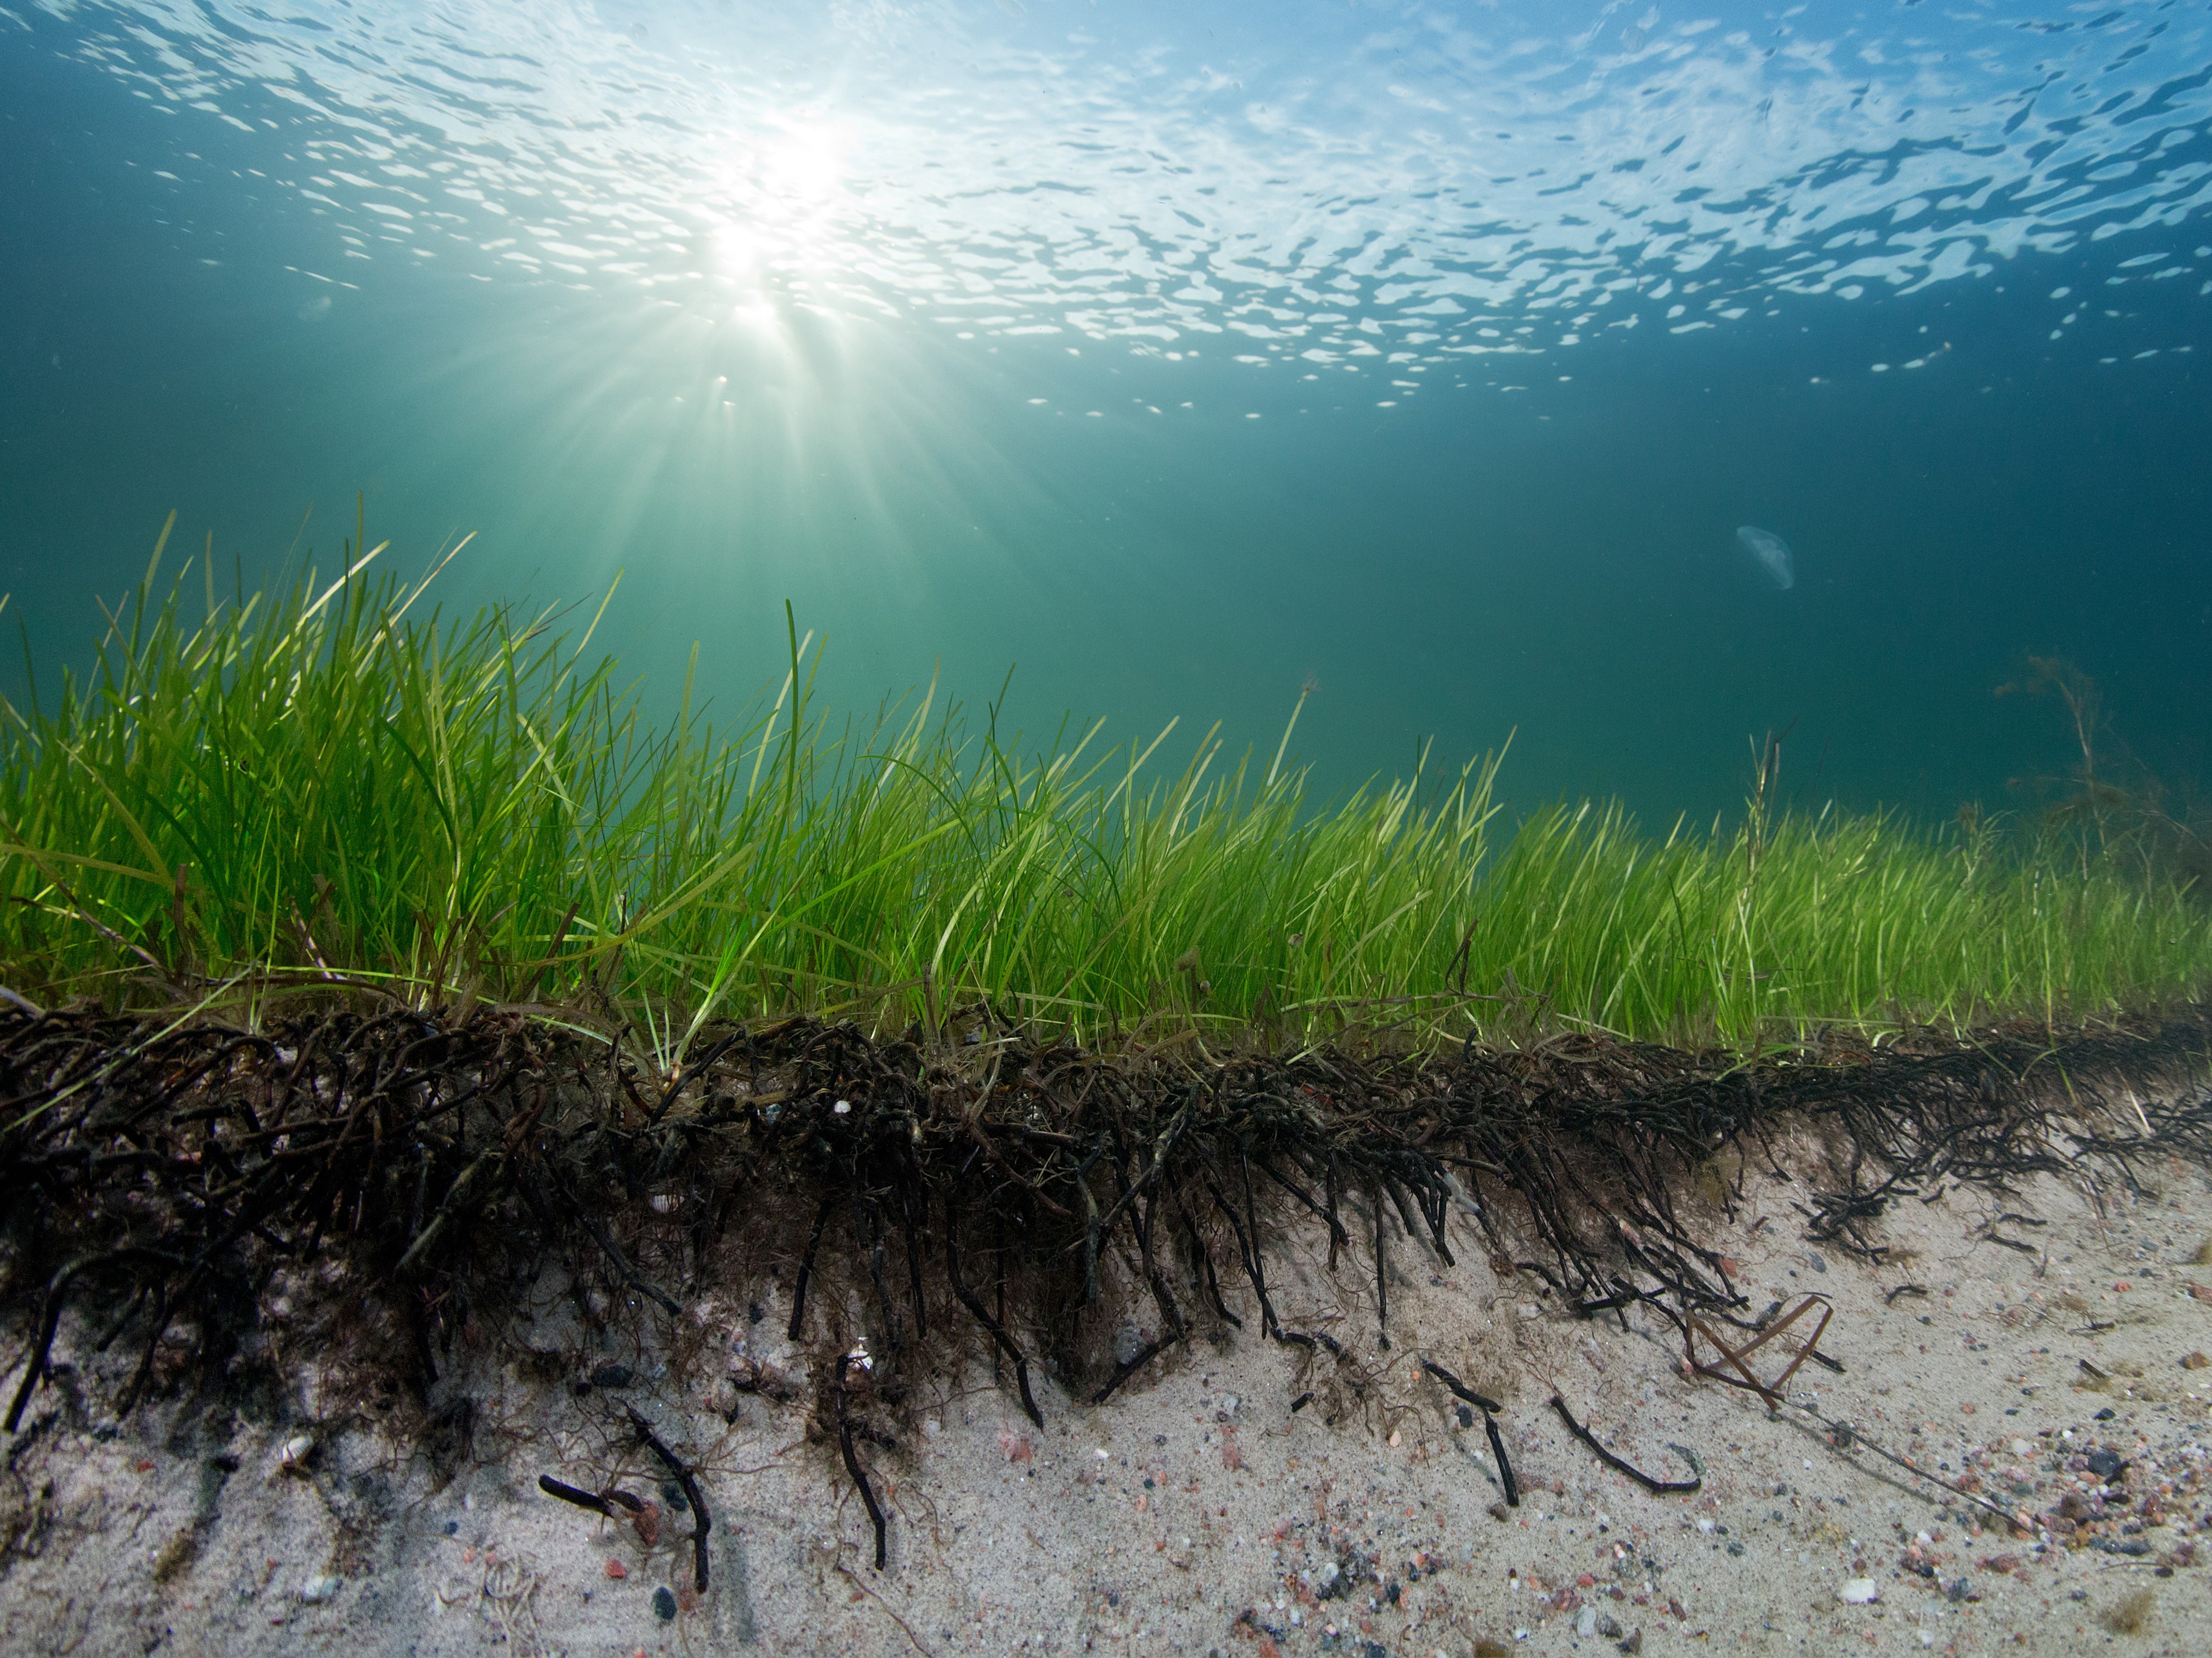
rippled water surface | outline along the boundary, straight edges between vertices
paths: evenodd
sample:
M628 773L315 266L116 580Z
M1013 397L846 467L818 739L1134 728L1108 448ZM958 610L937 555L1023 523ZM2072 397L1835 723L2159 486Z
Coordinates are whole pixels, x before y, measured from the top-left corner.
M734 703L775 671L786 598L830 638L828 695L858 708L931 676L980 701L1014 672L1009 715L1036 732L1071 708L1131 731L1177 714L1267 747L1304 680L1318 683L1298 738L1332 783L1514 740L1513 794L1622 793L1650 816L1711 812L1741 790L1747 734L1788 727L1796 789L1941 812L2063 759L2051 710L1991 695L2031 654L2069 656L2100 680L2117 729L2169 775L2204 771L2212 708L2212 409L2200 362L2212 292L2212 9L2196 3L2064 5L739 4L100 4L0 3L0 569L42 655L72 648L143 562L163 515L246 581L280 565L299 528L327 564L363 490L372 534L413 568L453 531L481 532L447 578L451 599L591 598L624 572L604 636L672 696L695 639L705 688ZM1787 543L1792 584L1744 552L1744 524Z

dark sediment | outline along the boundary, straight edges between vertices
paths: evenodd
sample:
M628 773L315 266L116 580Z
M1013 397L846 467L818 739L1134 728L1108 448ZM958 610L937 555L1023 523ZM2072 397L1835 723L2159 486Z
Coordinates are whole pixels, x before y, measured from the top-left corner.
M424 1401L458 1332L479 1319L494 1325L520 1263L556 1253L644 1319L670 1321L735 1257L790 1283L790 1334L819 1351L813 1424L875 1508L854 1443L887 1442L902 1379L972 1345L993 1354L1035 1420L1038 1370L1096 1403L1193 1334L1255 1318L1265 1336L1302 1351L1330 1413L1362 1389L1361 1337L1285 1325L1269 1291L1269 1268L1293 1233L1375 1254L1374 1343L1393 1337L1384 1256L1474 1248L1587 1317L1647 1303L1670 1319L1755 1327L1726 1260L1702 1235L1777 1163L1782 1136L1811 1133L1826 1169L1802 1208L1808 1238L1873 1257L1884 1209L1961 1182L2000 1193L2033 1175L2091 1166L2120 1180L2154 1153L2212 1163L2212 1009L2063 1034L2017 1026L1961 1042L1926 1033L1875 1049L1847 1036L1753 1060L1570 1035L1511 1051L1211 1055L1196 1035L1150 1051L1106 1055L1031 1039L975 1006L939 1032L886 1040L806 1017L713 1031L679 1073L660 1076L624 1040L512 1012L330 1012L247 1029L81 1011L0 1016L0 1309L15 1336L4 1386L11 1430L39 1390L65 1307L138 1355L120 1410L158 1390L244 1382L284 1350L248 1341L275 1277L343 1260L356 1322L382 1321L376 1357L395 1396ZM1111 1332L1133 1314L1146 1336L1116 1348Z

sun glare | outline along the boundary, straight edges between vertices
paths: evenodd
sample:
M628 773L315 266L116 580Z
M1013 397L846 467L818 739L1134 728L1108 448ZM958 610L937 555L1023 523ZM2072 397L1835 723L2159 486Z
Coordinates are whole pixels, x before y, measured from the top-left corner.
M707 239L711 275L726 286L731 300L730 319L763 336L776 336L784 326L787 288L793 279L828 272L839 263L840 207L845 197L845 160L853 141L848 123L813 118L775 117L769 121L770 136L733 143L702 194L702 208L714 223Z
M782 140L764 148L760 155L759 178L767 194L803 213L825 207L842 194L842 159L850 137L845 123L805 122L789 128Z

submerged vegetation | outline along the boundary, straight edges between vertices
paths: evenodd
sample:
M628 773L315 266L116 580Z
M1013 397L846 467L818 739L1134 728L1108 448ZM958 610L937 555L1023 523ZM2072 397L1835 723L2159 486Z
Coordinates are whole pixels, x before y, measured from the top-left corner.
M2110 732L2099 688L2078 666L2064 659L2029 656L2025 675L1996 689L1996 695L2050 696L2062 708L2072 756L2064 775L2017 778L2014 785L2042 799L2042 832L2048 840L2070 842L2078 860L2128 861L2188 881L2202 892L2212 874L2212 814L2191 790L2177 796L2154 772ZM1971 827L1978 808L1968 806L1961 821Z
M64 1364L105 1376L118 1413L191 1385L281 1386L312 1363L342 1412L404 1413L441 1480L471 1452L467 1352L486 1331L540 1379L583 1362L571 1398L589 1396L615 1329L659 1345L685 1393L723 1361L728 1388L798 1410L863 1501L882 1570L892 1522L872 1486L911 1430L909 1380L988 1351L1035 1424L1067 1400L1103 1401L1197 1335L1277 1343L1325 1423L1371 1411L1407 1318L1391 1306L1393 1246L1452 1266L1456 1247L1580 1317L1649 1309L1676 1330L1759 1327L1711 1224L1808 1130L1807 1238L1874 1261L1892 1201L2212 1152L2205 1066L2212 920L2185 880L2127 839L2094 847L2063 823L2015 842L1978 823L1930 835L1893 816L1796 816L1775 809L1771 744L1741 824L1650 839L1614 808L1557 806L1508 829L1494 792L1499 756L1316 805L1288 751L1231 763L1213 734L1161 767L1172 732L1117 749L1084 732L1036 750L923 698L871 725L836 726L811 711L816 648L789 622L784 682L752 719L717 732L691 704L659 723L581 639L495 609L446 620L350 547L339 580L223 601L149 577L111 620L94 668L45 705L0 709L0 1314L22 1334L0 1419L13 1432ZM790 1365L709 1339L714 1291L771 1275ZM543 1351L512 1316L544 1273L574 1291L574 1341ZM681 1483L693 1469L634 1409L628 1424ZM693 1585L709 1585L707 1508L693 1484ZM1424 1372L1490 1412L1500 1409L1429 1360ZM541 1479L541 1490L608 1511L584 1488Z
M2179 874L2127 855L2086 855L2078 837L2010 840L1977 823L1930 833L1895 817L1770 811L1762 787L1740 824L1650 837L1616 807L1557 805L1507 828L1494 789L1499 756L1316 805L1284 739L1267 764L1227 756L1216 733L1178 751L1172 734L1109 748L1096 726L1036 750L925 695L870 724L832 723L809 698L819 648L792 629L781 687L732 729L710 726L690 695L663 721L553 616L437 615L424 592L376 573L354 543L337 580L219 599L205 569L157 586L159 561L110 622L93 671L43 703L0 709L0 972L22 998L275 1011L289 997L344 993L461 1011L482 1003L522 1004L636 1029L667 1065L711 1022L805 1011L895 1031L983 1000L1002 1018L1092 1044L1248 1033L1291 1043L1385 1029L1413 1043L1568 1028L1681 1043L1789 1042L1820 1025L1968 1024L2016 1016L2062 1023L2195 994L2212 978L2212 917Z

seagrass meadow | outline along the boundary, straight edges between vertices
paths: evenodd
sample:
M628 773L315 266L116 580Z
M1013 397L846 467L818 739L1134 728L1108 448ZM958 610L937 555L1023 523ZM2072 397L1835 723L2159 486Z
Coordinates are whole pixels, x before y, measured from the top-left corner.
M0 0L0 1655L554 1658L555 1654L1443 1658L1920 1651L2197 1654L2211 1606L2212 1191L2212 7L1783 6L1773 17L1536 1L1092 4Z
M1607 805L1560 805L1502 822L1496 753L1440 778L1417 773L1322 803L1290 757L1296 713L1271 756L1229 755L1217 732L1178 747L1176 728L1119 746L1070 726L1038 748L924 692L867 723L817 714L808 695L819 653L792 628L787 676L760 708L717 729L683 696L668 719L549 615L436 616L427 582L404 587L349 542L339 579L219 598L206 566L160 587L159 564L108 623L92 671L0 712L1 959L19 996L261 1017L296 996L427 1009L519 1004L624 1023L665 1071L715 1022L806 1013L901 1031L965 1003L1082 1045L1376 1040L1418 1048L1559 1029L1749 1053L1828 1027L1952 1029L2022 1017L2057 1028L2186 999L2212 979L2212 913L2174 866L2130 836L1922 829L1894 815L1780 812L1757 786L1739 822L1652 835Z
M466 1448L469 1414L436 1392L463 1332L510 1328L520 1283L558 1260L596 1322L652 1332L678 1371L711 1357L682 1339L704 1285L778 1274L804 1372L738 1367L738 1388L806 1403L811 1430L866 1505L880 1568L890 1521L876 1493L915 1376L988 1356L1034 1422L1051 1395L1102 1403L1194 1337L1247 1328L1298 1354L1307 1402L1336 1422L1359 1410L1392 1339L1391 1254L1476 1251L1571 1313L1763 1326L1707 1231L1802 1129L1828 1152L1804 1210L1808 1237L1878 1260L1884 1209L1904 1197L2212 1151L2206 1065L2212 918L2184 876L2130 836L1923 829L1896 816L1782 813L1757 786L1740 823L1654 837L1606 806L1558 806L1507 824L1495 794L1500 757L1316 802L1283 738L1267 756L1073 733L1041 749L921 695L873 723L832 723L810 701L817 650L789 619L787 675L754 717L719 731L683 702L667 720L552 618L489 610L448 619L351 543L337 579L219 598L202 568L160 586L160 559L107 626L93 669L4 714L0 1159L12 1431L40 1394L73 1313L72 1351L131 1351L116 1408L324 1367L352 1377L342 1408L392 1412L447 1463ZM1269 1275L1298 1236L1358 1277L1358 1316L1308 1326L1280 1313ZM350 1286L317 1321L294 1306L319 1262ZM708 1501L690 1487L699 1592L712 1573ZM639 1418L637 1432L680 1483L698 1471ZM555 1482L544 1489L610 1515L612 1497Z

